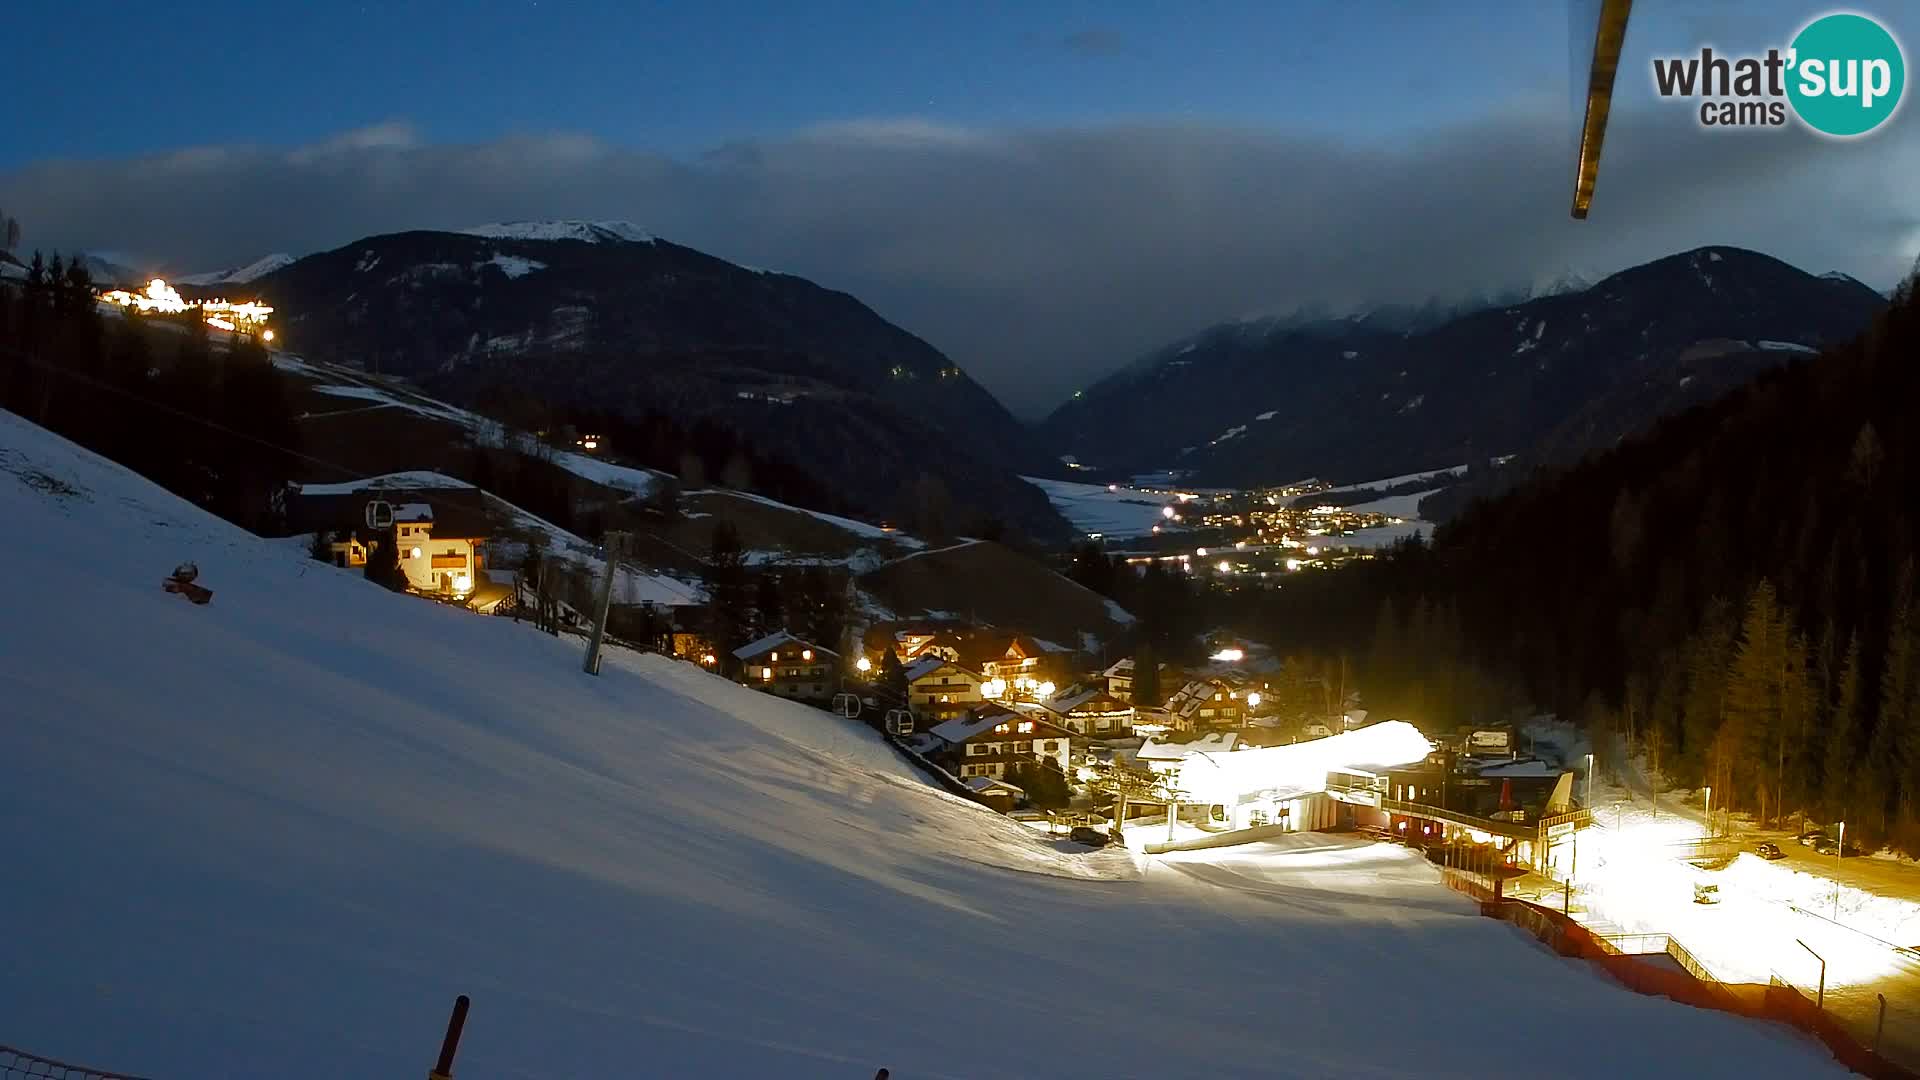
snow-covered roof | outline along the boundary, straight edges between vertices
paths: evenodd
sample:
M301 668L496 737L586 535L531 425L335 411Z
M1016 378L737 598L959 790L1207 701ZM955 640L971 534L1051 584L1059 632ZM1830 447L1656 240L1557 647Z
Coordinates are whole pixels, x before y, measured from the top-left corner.
M397 523L418 523L423 522L430 523L435 519L432 506L426 503L403 503L396 505L392 508L393 520Z
M1117 661L1102 673L1103 677L1131 677L1134 671L1134 660L1130 658L1124 658Z
M1025 795L1024 789L1012 784L985 776L977 776L964 781L965 786L978 793L984 793L990 791L1002 791L1017 795Z
M1096 686L1084 689L1065 697L1057 697L1050 703L1050 707L1063 714L1069 713L1095 698L1104 696L1111 697L1103 687ZM1125 702L1121 702L1117 699L1112 699L1116 704L1127 707Z
M1213 767L1203 767L1198 759L1185 761L1181 771L1182 785L1194 801L1234 805L1243 794L1268 790L1323 790L1327 772L1352 767L1374 772L1390 767L1421 762L1432 749L1431 744L1415 727L1402 721L1389 721L1364 729L1298 744L1192 755Z
M645 230L630 222L619 220L596 221L552 220L548 221L523 221L487 224L460 230L464 234L489 238L552 241L581 241L591 243L652 242L655 238Z
M925 656L916 660L905 668L905 675L908 682L912 682L946 667L950 667L969 676L977 674L956 663L939 656Z
M832 656L838 656L837 652L808 642L795 636L783 629L734 650L733 655L738 659L745 660L784 645L791 644Z
M1196 754L1232 752L1238 741L1237 732L1216 732L1182 743L1164 743L1148 739L1137 752L1136 757L1142 760L1167 761L1177 761Z

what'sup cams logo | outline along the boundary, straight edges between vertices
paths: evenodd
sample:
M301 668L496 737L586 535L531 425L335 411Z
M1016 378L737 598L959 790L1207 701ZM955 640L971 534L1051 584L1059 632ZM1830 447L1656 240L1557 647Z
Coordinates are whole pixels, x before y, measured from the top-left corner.
M1712 128L1784 127L1790 112L1809 128L1826 136L1847 138L1865 135L1882 127L1895 113L1903 96L1905 69L1902 48L1890 32L1874 19L1851 13L1834 13L1817 18L1799 31L1786 49L1771 48L1762 56L1723 56L1706 47L1696 56L1657 57L1653 61L1654 87L1662 98L1699 99L1698 116L1701 126Z

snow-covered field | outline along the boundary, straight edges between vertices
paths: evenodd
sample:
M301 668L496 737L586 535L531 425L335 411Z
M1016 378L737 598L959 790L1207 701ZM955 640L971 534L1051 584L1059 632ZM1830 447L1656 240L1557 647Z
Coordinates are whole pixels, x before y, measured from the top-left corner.
M1022 478L1041 489L1056 509L1079 531L1117 539L1134 538L1150 534L1153 526L1163 522L1162 507L1178 501L1175 495L1122 486L1115 491L1106 486L1032 477Z
M1325 838L1148 861L1123 851L1083 852L929 787L863 726L733 686L688 665L614 652L598 679L580 673L577 646L513 624L395 595L213 519L119 469L0 412L0 540L14 583L0 619L1 785L1 1043L157 1078L419 1076L431 1062L452 996L474 996L456 1075L469 1078L631 1076L854 1077L1120 1077L1844 1076L1823 1050L1786 1030L1632 994L1472 910L1407 851ZM199 608L157 588L161 575L190 557L215 597ZM1515 1014L1535 1039L1499 1035Z

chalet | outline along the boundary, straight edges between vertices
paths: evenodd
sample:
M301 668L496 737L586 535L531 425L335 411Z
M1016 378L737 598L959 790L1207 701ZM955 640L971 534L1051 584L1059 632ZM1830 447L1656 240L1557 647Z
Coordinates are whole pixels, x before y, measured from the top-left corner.
M1124 658L1116 662L1101 673L1100 677L1104 682L1107 693L1119 701L1130 702L1132 698L1134 675L1134 659Z
M939 742L934 754L964 781L979 776L1004 781L1015 766L1041 761L1065 773L1070 763L1071 732L1039 717L997 705L988 705L934 726L929 733Z
M464 601L474 592L485 564L481 548L486 541L485 530L453 524L436 528L434 507L424 501L394 504L392 534L399 549L399 561L413 591ZM336 567L364 567L377 540L363 542L357 534L349 534L345 539L332 541L330 548Z
M981 673L987 680L1003 683L1007 697L1034 699L1049 697L1054 688L1065 684L1071 677L1072 650L1022 634L1000 635L1006 642L996 654L981 661Z
M838 653L806 641L782 630L736 649L733 655L740 665L738 679L741 683L784 698L818 704L829 702L838 689Z
M986 680L981 674L939 655L931 655L917 660L905 668L909 708L918 715L939 721L960 715L985 702L982 687Z
M1098 685L1087 688L1076 688L1051 700L1047 705L1062 716L1061 724L1077 734L1096 738L1123 737L1131 734L1136 713L1132 704Z
M1243 726L1246 716L1244 693L1239 687L1222 678L1208 678L1189 681L1167 700L1165 708L1179 730L1197 728L1237 728Z

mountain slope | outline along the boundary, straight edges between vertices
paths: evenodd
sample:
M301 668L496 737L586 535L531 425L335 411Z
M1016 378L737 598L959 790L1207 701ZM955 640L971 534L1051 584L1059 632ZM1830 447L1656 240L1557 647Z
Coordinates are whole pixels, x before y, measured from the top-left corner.
M995 399L929 344L890 324L852 297L792 276L754 271L646 235L623 223L548 222L482 226L480 234L415 232L373 237L299 261L258 281L261 294L281 309L288 340L310 355L413 379L464 404L495 391L574 408L669 412L690 421L710 418L751 436L755 448L801 465L877 514L905 517L916 507L923 473L938 478L970 521L994 514L1043 539L1066 535L1065 523L1015 472L1034 459L1025 430Z
M1766 255L1714 246L1677 255L1612 275L1597 285L1470 313L1411 330L1358 318L1278 330L1260 326L1216 329L1153 355L1145 367L1099 385L1054 413L1043 429L1082 462L1134 471L1150 467L1194 469L1196 482L1258 483L1316 474L1337 480L1393 474L1524 451L1552 433L1588 449L1642 427L1664 410L1692 403L1805 349L1850 337L1885 304L1879 296L1853 279L1811 276Z
M1136 864L1126 852L1076 853L924 784L864 727L727 684L689 666L614 652L599 679L580 674L577 647L511 624L393 595L196 511L115 466L0 412L0 539L26 619L0 619L0 681L8 690L8 782L0 786L0 835L17 888L0 889L0 921L16 930L0 995L7 1044L155 1076L399 1076L431 1060L453 994L474 996L457 1070L473 1077L671 1076L906 1077L1190 1075L1482 1075L1486 1048L1458 1035L1486 1017L1484 997L1458 993L1462 971L1529 1002L1529 1017L1580 1050L1555 1060L1560 1076L1843 1074L1825 1054L1779 1029L1635 995L1475 914L1406 849L1330 837ZM190 556L215 594L206 608L160 592L157 577ZM1112 1034L1114 952L1129 956L1117 983L1153 1020ZM1221 1008L1219 993L1243 988L1289 1008ZM1364 1015L1330 1002L1366 999Z
M281 252L265 256L251 263L223 270L184 276L175 280L173 284L204 287L219 285L234 285L247 284L292 264L296 259L292 256Z

